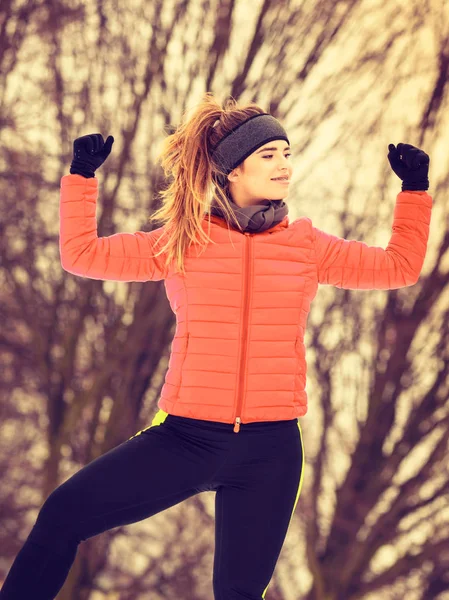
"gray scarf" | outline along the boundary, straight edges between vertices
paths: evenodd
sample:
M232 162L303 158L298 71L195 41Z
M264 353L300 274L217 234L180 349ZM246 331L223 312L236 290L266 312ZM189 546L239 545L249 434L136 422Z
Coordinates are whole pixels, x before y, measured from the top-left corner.
M257 204L251 206L241 207L238 205L228 196L229 207L234 213L240 225L244 231L252 233L261 232L273 227L283 220L288 213L288 205L282 200L262 200ZM211 208L211 213L226 220L226 215L214 199ZM228 225L238 230L232 220Z

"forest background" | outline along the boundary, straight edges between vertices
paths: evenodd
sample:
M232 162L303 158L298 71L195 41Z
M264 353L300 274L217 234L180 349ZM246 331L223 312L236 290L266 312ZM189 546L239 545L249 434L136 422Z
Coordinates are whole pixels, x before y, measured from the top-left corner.
M306 459L303 489L265 600L449 600L449 399L449 198L449 4L441 0L386 2L379 0L173 0L133 1L2 0L0 7L0 311L0 583L4 579L48 495L75 472L151 423L166 371L175 322L162 282L138 283L105 282L74 276L61 269L59 250L59 193L61 176L69 174L74 138L96 132L116 137L112 153L99 172L98 237L151 229L147 218L159 205L155 196L166 182L156 160L162 139L177 126L183 112L196 105L206 90L222 101L230 94L241 103L255 101L281 121L290 137L294 175L287 201L290 221L306 215L323 231L385 248L390 238L394 207L401 183L388 164L388 143L410 143L430 155L429 192L434 201L428 248L421 276L415 285L392 291L353 291L321 286L311 308L306 335L309 411L301 420ZM106 532L83 543L58 599L113 600L211 599L214 544L214 492L204 492L148 520Z

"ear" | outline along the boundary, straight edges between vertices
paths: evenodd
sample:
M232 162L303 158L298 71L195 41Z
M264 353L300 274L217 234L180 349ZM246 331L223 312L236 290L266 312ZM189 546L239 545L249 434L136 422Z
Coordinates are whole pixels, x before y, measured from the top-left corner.
M239 172L243 172L243 163L242 163L239 165L233 170L229 173L227 177L230 182L234 182L238 180L239 174Z

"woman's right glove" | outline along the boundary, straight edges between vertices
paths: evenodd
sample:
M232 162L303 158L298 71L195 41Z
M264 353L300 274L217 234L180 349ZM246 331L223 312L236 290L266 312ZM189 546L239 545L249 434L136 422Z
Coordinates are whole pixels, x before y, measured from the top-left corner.
M95 176L95 170L100 167L109 155L114 141L114 137L109 135L105 143L101 134L97 133L83 136L75 139L73 146L73 159L70 168L70 173L82 175L87 178L91 178Z

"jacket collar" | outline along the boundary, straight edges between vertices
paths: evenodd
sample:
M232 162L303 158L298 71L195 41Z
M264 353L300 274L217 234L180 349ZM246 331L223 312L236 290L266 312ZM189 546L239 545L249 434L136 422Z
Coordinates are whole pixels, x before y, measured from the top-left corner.
M289 219L287 215L280 222L264 230L262 230L270 233L284 229L288 228L289 224ZM221 228L228 229L228 223L224 217L220 217L214 214L210 214L210 221L221 227ZM230 223L229 225L231 228L241 234L240 230L235 228L234 223ZM206 222L208 217L205 217ZM254 231L249 233L255 233Z

